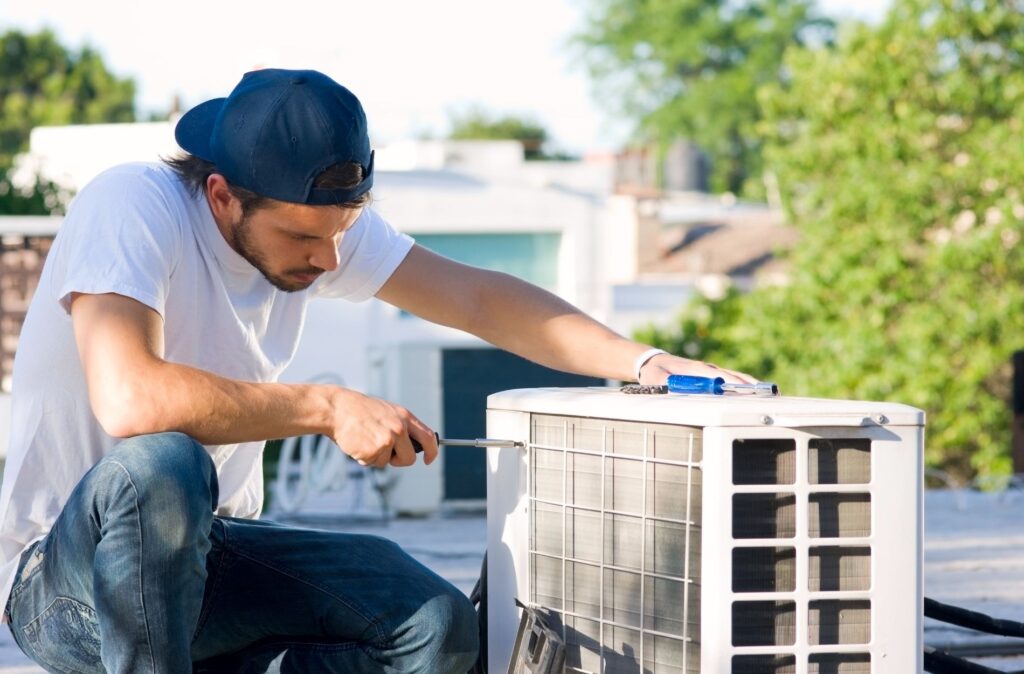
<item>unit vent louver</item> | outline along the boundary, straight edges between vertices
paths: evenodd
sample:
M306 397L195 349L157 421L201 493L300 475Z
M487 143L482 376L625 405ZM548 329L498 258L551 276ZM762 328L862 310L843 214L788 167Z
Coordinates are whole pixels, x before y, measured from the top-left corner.
M546 611L566 646L565 672L603 674L741 674L907 672L920 670L921 412L903 406L841 401L680 396L629 397L605 389L544 389L499 393L489 399L488 436L525 441L525 450L489 452L490 669L504 673L519 617L509 607L515 597Z

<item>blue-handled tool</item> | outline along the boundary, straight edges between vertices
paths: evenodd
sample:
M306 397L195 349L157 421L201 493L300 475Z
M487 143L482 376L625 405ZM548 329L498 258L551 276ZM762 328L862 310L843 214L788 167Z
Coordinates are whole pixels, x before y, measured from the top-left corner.
M668 380L668 392L673 393L721 395L727 392L747 393L759 396L774 396L779 394L779 389L774 383L766 382L759 382L751 384L726 382L722 377L713 378L687 375L669 375Z

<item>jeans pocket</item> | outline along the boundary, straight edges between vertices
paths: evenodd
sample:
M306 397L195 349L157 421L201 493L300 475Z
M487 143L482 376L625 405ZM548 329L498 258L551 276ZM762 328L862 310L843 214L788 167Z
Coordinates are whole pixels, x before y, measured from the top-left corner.
M49 671L71 674L100 674L104 672L100 656L100 635L97 617L93 609L71 598L58 596L40 615L25 625L23 632L27 646L37 663Z

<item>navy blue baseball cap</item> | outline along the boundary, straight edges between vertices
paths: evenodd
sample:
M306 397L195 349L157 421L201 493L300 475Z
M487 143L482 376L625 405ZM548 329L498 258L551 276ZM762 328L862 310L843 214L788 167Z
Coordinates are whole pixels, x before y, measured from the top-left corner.
M373 182L373 153L370 147L365 114L359 101L350 91L322 73L311 70L262 69L246 73L228 97L206 101L188 111L175 126L175 137L179 145L189 153L213 163L229 182L265 197L287 202L310 205L337 205L354 201L371 189ZM364 176L360 185L347 189L314 188L313 182L328 166L354 161L362 167Z

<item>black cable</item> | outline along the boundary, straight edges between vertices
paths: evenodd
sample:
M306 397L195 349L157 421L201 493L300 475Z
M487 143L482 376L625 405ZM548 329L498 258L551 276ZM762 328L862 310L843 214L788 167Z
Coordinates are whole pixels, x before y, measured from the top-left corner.
M945 604L926 597L924 601L924 616L946 623L1001 636L1024 638L1024 623L1010 620L996 618L977 612Z
M487 594L487 556L485 552L481 567L481 573L470 595L470 600L477 609L479 637L479 648L477 661L468 674L487 674L488 660L488 632L487 615L488 611Z
M924 654L924 670L933 674L1006 674L1005 672L974 663L939 651L930 651L926 650Z

